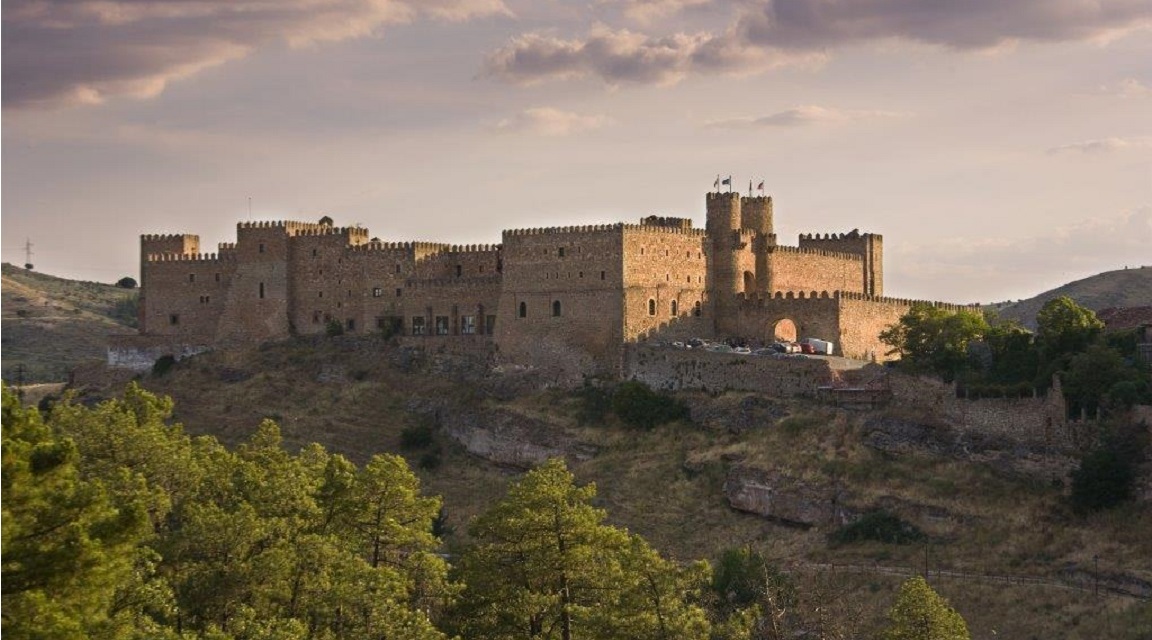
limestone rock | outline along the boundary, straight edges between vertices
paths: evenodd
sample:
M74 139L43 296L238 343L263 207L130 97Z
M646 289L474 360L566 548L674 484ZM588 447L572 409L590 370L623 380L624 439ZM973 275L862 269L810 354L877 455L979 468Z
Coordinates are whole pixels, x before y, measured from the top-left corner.
M826 484L813 482L793 477L777 471L769 471L743 466L735 466L730 470L724 485L724 493L731 508L763 516L784 523L809 527L814 526L838 527L852 520L857 516L857 511L843 503L847 495L842 489Z

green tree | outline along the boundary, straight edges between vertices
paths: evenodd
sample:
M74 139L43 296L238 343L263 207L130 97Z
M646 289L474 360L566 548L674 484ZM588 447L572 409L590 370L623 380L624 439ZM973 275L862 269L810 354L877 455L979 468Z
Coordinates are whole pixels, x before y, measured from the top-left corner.
M1104 324L1098 319L1093 311L1079 305L1066 295L1047 301L1036 316L1037 326L1037 340L1048 360L1053 361L1064 355L1083 351L1103 332Z
M99 481L82 479L77 464L80 455L74 441L54 433L34 408L23 408L15 394L3 387L3 504L2 527L3 561L3 631L11 638L81 638L122 635L108 632L115 619L116 595L132 582L137 548L149 530L145 507L130 494L125 500L109 493Z
M659 639L708 637L709 626L703 610L691 601L704 583L705 568L699 564L684 570L662 559L640 537L604 524L605 512L592 506L595 486L578 487L562 461L554 458L514 483L503 500L473 521L469 531L476 542L461 556L460 567L467 586L457 613L461 634L469 638L586 638Z
M1082 409L1094 411L1112 397L1122 403L1127 399L1144 397L1141 391L1147 377L1127 362L1116 352L1102 345L1097 344L1089 347L1084 351L1071 357L1061 379L1064 394L1069 403L1069 410L1077 413ZM1124 382L1135 388L1134 395L1126 395Z
M686 405L670 395L654 391L648 385L638 381L628 381L620 384L613 393L611 406L616 415L625 423L632 426L647 429L663 424L688 417L689 411Z
M904 582L896 601L888 613L890 624L881 636L886 640L968 640L970 636L964 619L941 597L930 587L923 577L917 576Z
M894 348L888 353L901 355L901 367L913 372L935 374L949 381L954 379L968 368L970 363L969 345L983 337L989 330L989 325L982 314L965 310L953 312L927 304L916 304L895 324L881 332L880 340Z

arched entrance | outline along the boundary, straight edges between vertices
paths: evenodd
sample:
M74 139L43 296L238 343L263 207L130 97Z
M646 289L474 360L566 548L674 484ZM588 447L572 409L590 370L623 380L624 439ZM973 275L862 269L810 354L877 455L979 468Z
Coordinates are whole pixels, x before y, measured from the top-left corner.
M798 334L796 325L791 319L785 318L776 322L773 326L773 332L772 339L776 341L789 342L796 342Z

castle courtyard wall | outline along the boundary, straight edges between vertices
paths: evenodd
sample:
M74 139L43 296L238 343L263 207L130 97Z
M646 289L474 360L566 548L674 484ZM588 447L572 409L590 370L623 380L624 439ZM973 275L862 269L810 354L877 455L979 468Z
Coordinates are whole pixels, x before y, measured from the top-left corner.
M653 334L674 337L687 337L712 334L710 312L706 308L707 238L702 230L662 227L647 225L626 225L623 229L622 251L623 269L623 335L625 340L637 340Z
M768 268L771 275L772 288L769 293L795 291L844 291L860 293L864 292L863 264L860 256L825 251L805 250L784 246L776 246L768 250Z
M693 349L678 349L640 344L629 344L625 351L624 378L641 381L656 389L669 390L695 389L716 392L729 390L759 392L778 397L814 396L818 387L833 383L833 374L829 363L822 359L776 359L771 357L712 352Z

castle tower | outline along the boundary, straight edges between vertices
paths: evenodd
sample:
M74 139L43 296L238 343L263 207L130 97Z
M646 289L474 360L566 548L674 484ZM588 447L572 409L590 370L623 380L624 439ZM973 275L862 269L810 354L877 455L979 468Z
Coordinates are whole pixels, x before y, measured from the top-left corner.
M738 193L709 192L706 196L706 229L711 247L711 251L707 267L707 291L716 324L716 331L727 332L730 320L734 317L737 306L736 294L743 291L743 273L740 267L739 251L743 248L740 235L742 220L741 198Z
M146 332L146 315L147 303L146 296L149 274L148 261L150 256L179 256L200 254L199 236L194 234L145 234L140 236L141 249L140 256L138 314L138 326L141 333Z
M741 197L741 228L757 232L766 236L774 236L773 217L773 199L769 196Z

